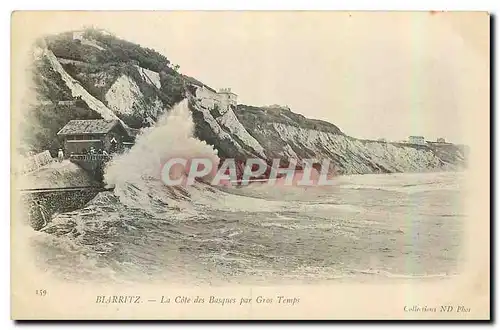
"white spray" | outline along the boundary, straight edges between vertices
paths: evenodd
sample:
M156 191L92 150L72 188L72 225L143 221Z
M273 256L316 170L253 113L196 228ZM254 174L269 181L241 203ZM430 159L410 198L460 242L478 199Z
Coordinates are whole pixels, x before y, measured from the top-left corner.
M106 167L104 179L107 184L114 184L118 189L132 183L142 189L144 180L160 181L161 168L166 159L176 157L189 159L195 157L207 157L213 160L213 164L217 165L219 161L216 150L210 145L194 137L194 123L188 105L187 98L176 105L167 113L162 116L154 127L143 129L137 137L134 145L128 152L114 157Z

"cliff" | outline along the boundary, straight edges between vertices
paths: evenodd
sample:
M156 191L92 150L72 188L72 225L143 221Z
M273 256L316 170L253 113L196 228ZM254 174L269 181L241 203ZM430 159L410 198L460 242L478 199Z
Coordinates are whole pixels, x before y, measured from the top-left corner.
M239 120L256 139L265 146L267 158L281 157L330 159L339 173L346 174L377 173L406 172L416 172L440 170L455 170L465 167L465 147L449 144L439 144L417 145L384 142L358 139L345 135L335 126L326 122L308 119L288 110L259 108L244 106L239 106L236 114Z
M59 142L54 134L71 119L118 118L132 131L153 125L162 114L183 98L189 97L197 137L214 146L222 157L244 158L257 156L265 159L278 158L329 158L339 173L374 173L455 170L466 167L466 147L449 144L412 145L363 140L345 135L336 125L324 121L309 119L286 108L242 105L223 108L205 105L196 95L197 88L206 85L198 80L181 74L177 65L173 65L164 55L97 30L87 30L76 39L73 33L66 33L41 39L34 47L34 65L33 74L38 100L29 110L28 117L36 119L24 124L23 145L32 151L57 150Z

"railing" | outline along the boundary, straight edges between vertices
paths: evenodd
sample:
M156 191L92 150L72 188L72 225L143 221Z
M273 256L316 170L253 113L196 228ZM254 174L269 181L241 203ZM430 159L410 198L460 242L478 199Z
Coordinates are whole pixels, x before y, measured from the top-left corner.
M77 186L75 187L63 187L41 188L30 188L20 189L19 191L23 193L34 193L47 192L68 191L90 190L105 191L112 191L114 190L114 186Z
M47 149L45 151L29 157L27 158L22 158L16 163L16 167L14 171L16 173L21 173L25 174L36 170L48 164L54 160Z
M111 158L110 157L109 155L98 154L94 154L92 155L70 155L69 159L72 160L95 161L107 161Z

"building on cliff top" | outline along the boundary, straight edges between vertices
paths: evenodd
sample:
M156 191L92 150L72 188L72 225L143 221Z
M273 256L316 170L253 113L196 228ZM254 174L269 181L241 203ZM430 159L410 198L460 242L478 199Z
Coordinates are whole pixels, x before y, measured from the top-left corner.
M435 142L440 143L446 143L445 138L437 138L437 141Z
M73 40L77 40L82 41L84 37L83 34L84 36L84 31L74 31L73 34Z
M425 145L426 143L425 138L422 136L409 136L408 143L413 144Z
M64 150L67 155L72 154L86 154L92 146L97 150L105 150L109 153L123 151L126 146L130 145L133 139L127 130L119 120L109 120L100 119L96 120L70 120L56 135L63 140Z
M290 107L287 105L272 104L272 105L265 106L262 108L269 109L275 109L282 110L291 111Z
M229 106L233 106L236 107L237 105L237 94L233 93L230 88L221 88L217 94L219 95L219 99L221 106L225 107Z

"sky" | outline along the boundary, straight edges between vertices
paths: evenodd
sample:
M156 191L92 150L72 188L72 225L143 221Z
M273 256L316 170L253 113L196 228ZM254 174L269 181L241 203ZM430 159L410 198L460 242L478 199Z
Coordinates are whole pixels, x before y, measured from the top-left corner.
M371 139L384 138L393 141L406 139L410 135L423 135L428 141L442 137L451 142L466 143L467 114L477 110L478 98L486 98L489 94L489 21L485 13L462 14L419 12L415 13L351 12L241 12L111 12L93 13L89 12L52 14L35 32L54 33L91 26L106 29L121 38L155 49L180 66L180 72L194 77L215 89L230 87L238 96L238 103L259 106L273 104L287 105L294 111L308 117L326 120L336 125L345 133L354 137Z

